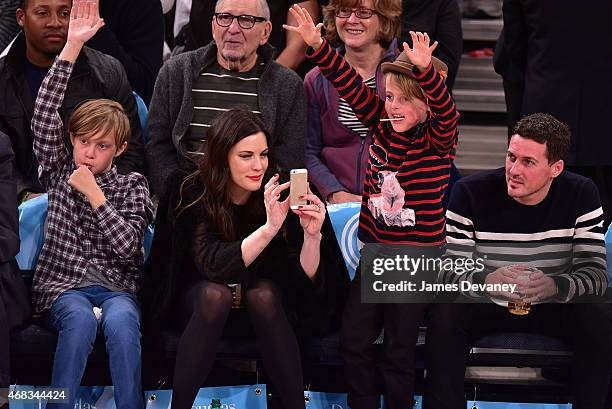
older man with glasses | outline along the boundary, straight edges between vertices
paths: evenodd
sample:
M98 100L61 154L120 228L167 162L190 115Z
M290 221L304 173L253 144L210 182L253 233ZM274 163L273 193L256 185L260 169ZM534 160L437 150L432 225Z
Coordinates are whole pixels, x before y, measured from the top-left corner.
M276 48L275 58L278 63L294 70L302 77L308 71L311 64L305 62L305 52L307 47L299 35L281 29L283 24L295 25L295 20L289 10L294 4L306 9L314 20L318 20L320 7L316 0L275 0L269 1L270 19L273 29L268 40L269 44ZM201 21L207 21L213 18L215 10L215 1L205 0L188 0L191 6L188 17L189 24L183 28L178 39L178 44L184 44L184 51L190 51L209 43L212 39L212 27L208 24L200 24ZM176 55L180 49L172 52Z
M202 157L198 153L204 150L200 148L206 141L206 134L211 122L219 113L235 107L247 108L261 116L271 133L270 147L282 171L303 166L306 128L306 105L303 84L297 74L274 61L274 48L267 44L272 28L267 0L218 0L215 7L215 13L211 23L214 41L203 47L171 58L162 68L157 79L151 103L148 126L149 140L146 147L147 160L150 166L150 178L153 191L160 195L164 192L164 185L167 178L175 169L192 170Z

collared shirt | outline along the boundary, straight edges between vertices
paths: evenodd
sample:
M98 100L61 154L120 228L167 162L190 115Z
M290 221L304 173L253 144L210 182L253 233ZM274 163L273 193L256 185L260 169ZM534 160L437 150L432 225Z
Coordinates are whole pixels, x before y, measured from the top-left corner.
M34 136L34 152L39 162L39 180L49 194L46 236L34 277L33 292L35 307L38 312L49 308L61 293L78 285L86 274L90 263L103 272L111 283L125 292L136 293L141 269L144 259L143 242L145 228L152 219L152 207L146 179L138 173L119 175L114 165L109 171L94 177L107 199L99 208L93 209L85 196L68 185L67 181L76 168L63 143L63 124L57 111L62 103L66 86L74 65L67 61L56 59L41 87L36 102L32 125Z

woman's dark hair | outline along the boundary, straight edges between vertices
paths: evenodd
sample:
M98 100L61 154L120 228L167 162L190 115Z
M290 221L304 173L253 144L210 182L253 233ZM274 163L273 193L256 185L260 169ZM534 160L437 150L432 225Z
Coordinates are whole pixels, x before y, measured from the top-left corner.
M207 133L207 140L204 155L199 163L198 171L186 178L181 187L191 178L197 178L203 186L203 193L198 200L202 201L206 209L211 216L215 225L222 234L225 240L235 240L234 234L233 217L231 209L232 204L230 195L229 184L231 178L228 161L228 155L232 147L244 138L259 132L264 133L266 140L270 142L270 134L260 117L252 112L245 109L232 109L221 114L212 121ZM268 156L268 167L262 179L262 187L251 195L247 204L255 215L260 214L265 215L265 209L263 201L263 186L277 170L270 156ZM179 212L196 203L195 202L178 211Z

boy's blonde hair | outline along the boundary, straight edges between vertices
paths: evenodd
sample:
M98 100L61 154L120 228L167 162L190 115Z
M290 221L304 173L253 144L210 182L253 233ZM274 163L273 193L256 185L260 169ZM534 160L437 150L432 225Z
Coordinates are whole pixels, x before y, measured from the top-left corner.
M427 103L427 99L421 88L416 80L410 76L391 71L390 71L385 74L385 78L390 78L394 83L400 90L404 96L405 96L410 100L414 99L418 99L426 103Z
M131 132L129 120L121 104L108 99L96 99L85 102L76 109L71 116L69 121L68 130L72 137L84 137L88 138L99 132L106 134L114 134L117 149L121 148L123 144L129 142Z

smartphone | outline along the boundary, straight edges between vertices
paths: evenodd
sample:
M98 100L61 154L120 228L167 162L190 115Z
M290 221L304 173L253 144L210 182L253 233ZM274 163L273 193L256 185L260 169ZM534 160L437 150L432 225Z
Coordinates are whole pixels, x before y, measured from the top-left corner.
M308 204L308 201L299 199L299 196L307 194L307 169L292 169L290 172L290 205L291 209L297 209L299 206Z

